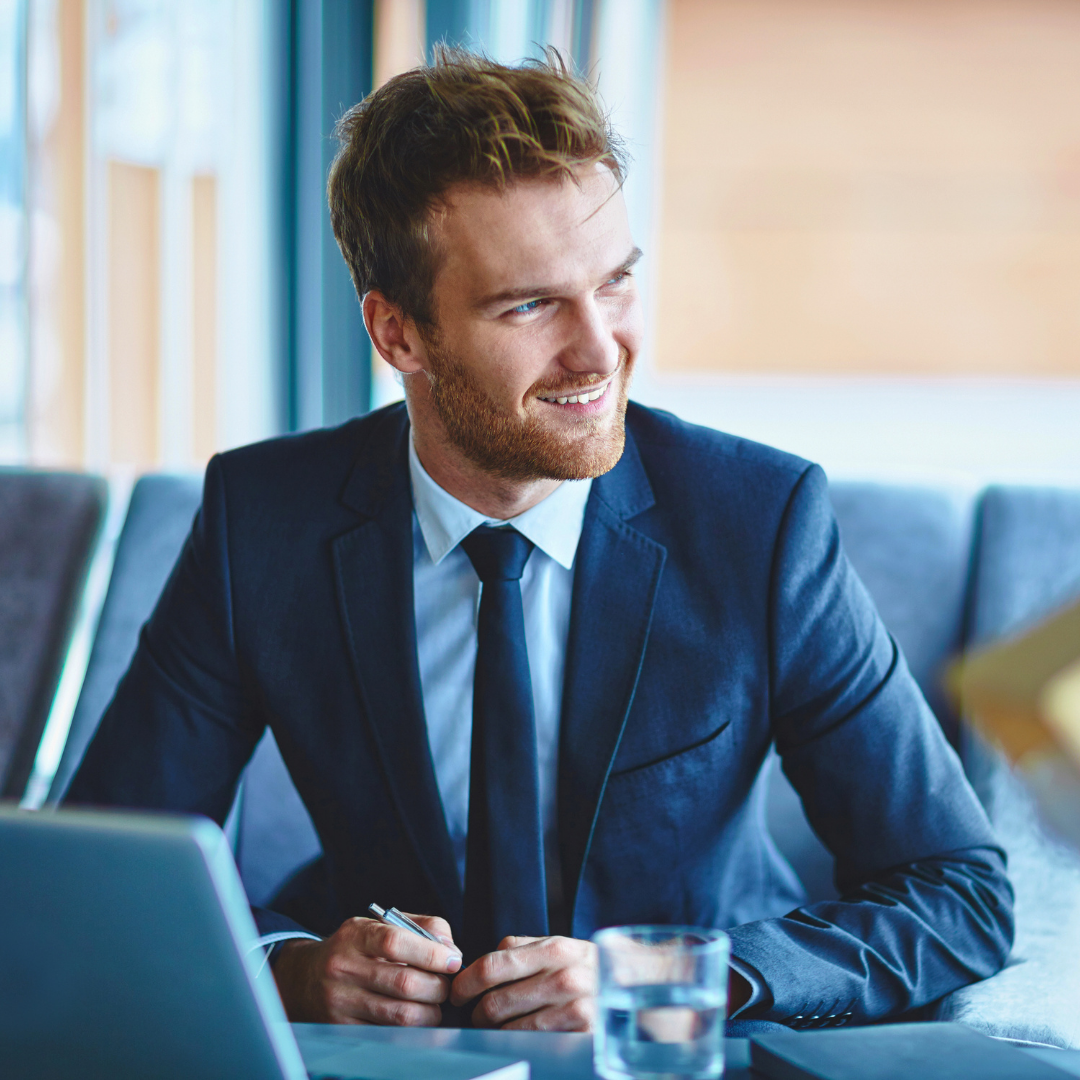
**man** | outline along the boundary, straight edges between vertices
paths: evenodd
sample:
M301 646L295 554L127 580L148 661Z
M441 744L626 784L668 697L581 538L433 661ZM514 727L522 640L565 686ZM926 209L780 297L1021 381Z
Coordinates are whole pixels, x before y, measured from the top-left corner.
M592 1023L593 930L611 923L683 923L731 928L733 1013L778 1023L871 1021L922 1005L1001 966L1011 943L1011 896L1000 851L961 769L842 552L821 470L790 456L626 403L643 331L618 151L591 90L552 63L512 69L457 52L391 81L345 116L329 187L332 219L376 349L403 377L407 402L337 428L274 441L214 458L193 533L68 796L75 801L199 811L222 821L250 752L269 724L325 848L324 926L257 911L282 997L293 1020L438 1024L448 1003L484 1026L585 1029ZM842 900L799 907L798 887L766 836L754 784L773 742L815 828L835 854ZM443 940L436 944L362 917L372 899L406 908Z

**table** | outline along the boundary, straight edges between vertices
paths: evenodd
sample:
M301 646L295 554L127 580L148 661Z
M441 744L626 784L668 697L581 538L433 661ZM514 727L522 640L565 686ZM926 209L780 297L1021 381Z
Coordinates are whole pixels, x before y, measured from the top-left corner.
M417 1047L486 1052L530 1061L532 1080L593 1080L591 1034L547 1033L438 1028L390 1028L294 1024L293 1029L302 1051L307 1033L318 1033L321 1041L329 1034L336 1039L361 1041L366 1040ZM749 1040L742 1038L725 1039L726 1068L724 1080L752 1080L749 1064Z
M485 1052L530 1061L532 1080L594 1080L595 1076L592 1066L592 1036L584 1034L492 1031L440 1028L389 1028L294 1024L293 1029L302 1051L307 1033L317 1033L321 1039L329 1035L335 1039L359 1041L368 1040L417 1047ZM754 1080L759 1074L752 1073L749 1066L749 1038L725 1038L725 1080ZM1025 1051L1062 1070L1063 1080L1070 1074L1080 1077L1080 1050L1030 1049Z

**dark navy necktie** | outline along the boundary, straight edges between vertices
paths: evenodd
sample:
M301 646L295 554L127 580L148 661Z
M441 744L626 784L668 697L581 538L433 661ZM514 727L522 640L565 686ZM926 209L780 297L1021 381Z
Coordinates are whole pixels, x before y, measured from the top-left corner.
M461 542L482 583L474 690L464 907L463 948L466 964L495 948L506 935L544 936L548 930L535 722L519 580L534 545L514 529L480 526Z

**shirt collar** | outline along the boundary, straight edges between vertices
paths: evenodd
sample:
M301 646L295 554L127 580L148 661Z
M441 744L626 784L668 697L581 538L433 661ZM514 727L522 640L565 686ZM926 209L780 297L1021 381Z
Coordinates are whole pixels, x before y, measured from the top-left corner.
M512 525L538 548L566 569L572 568L583 525L586 505L593 480L564 481L545 499L520 515L507 521L487 517L454 497L434 481L425 470L417 455L410 434L408 451L409 467L414 506L425 544L433 563L437 564L480 524Z

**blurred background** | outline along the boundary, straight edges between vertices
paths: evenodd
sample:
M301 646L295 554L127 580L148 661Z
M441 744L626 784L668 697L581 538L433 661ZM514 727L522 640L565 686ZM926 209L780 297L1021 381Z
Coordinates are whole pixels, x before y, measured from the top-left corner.
M433 41L464 42L511 63L554 44L596 83L634 157L626 197L640 246L650 333L633 396L694 420L760 439L822 462L832 476L925 481L971 489L992 480L1080 483L1080 4L1075 0L44 0L0 0L0 463L85 468L114 476L156 469L197 470L214 451L282 432L342 421L401 394L388 369L373 365L356 298L331 233L323 193L335 119L373 87L429 54Z

